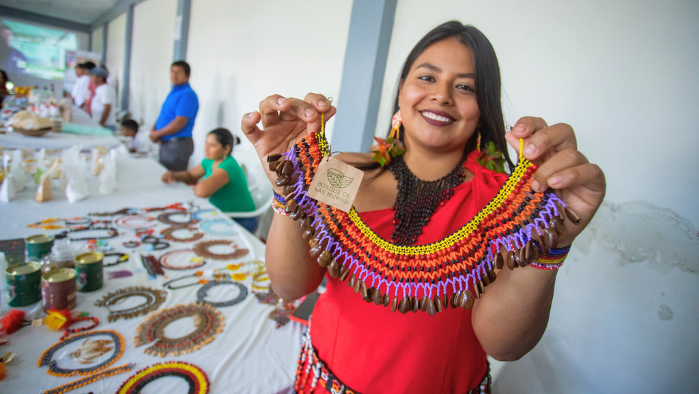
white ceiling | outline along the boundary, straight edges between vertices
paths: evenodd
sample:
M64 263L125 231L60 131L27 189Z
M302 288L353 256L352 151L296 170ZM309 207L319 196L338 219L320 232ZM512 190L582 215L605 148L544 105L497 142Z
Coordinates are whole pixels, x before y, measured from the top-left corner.
M21 10L78 23L91 25L101 16L111 9L120 0L0 0L0 5Z

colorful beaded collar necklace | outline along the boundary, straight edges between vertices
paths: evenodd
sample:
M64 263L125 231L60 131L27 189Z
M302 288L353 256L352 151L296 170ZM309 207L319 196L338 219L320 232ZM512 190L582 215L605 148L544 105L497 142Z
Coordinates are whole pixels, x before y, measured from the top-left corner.
M309 197L307 192L323 157L330 155L331 151L323 129L295 143L288 152L269 156L270 170L276 170L279 177L276 184L284 187L286 210L292 220L298 220L305 239L310 238L310 255L334 277L340 277L343 281L349 277L349 284L367 301L402 312L422 310L432 315L444 308L461 306L468 310L489 284L496 279L495 268L502 268L506 260L511 268L510 260L523 267L540 257L535 239L539 239L544 254L549 255L552 248L556 247L558 237L565 229L563 222L565 218L577 224L580 219L550 190L540 193L532 192L530 184L537 165L528 161L520 154L518 164L496 196L467 223L455 232L435 243L411 246L398 246L380 237L366 225L354 207L346 213Z

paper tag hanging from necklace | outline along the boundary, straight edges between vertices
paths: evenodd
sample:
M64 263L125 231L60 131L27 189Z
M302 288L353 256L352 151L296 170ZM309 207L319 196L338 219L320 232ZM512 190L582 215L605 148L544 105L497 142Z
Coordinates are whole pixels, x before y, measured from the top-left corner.
M307 194L308 196L335 208L348 213L352 206L362 180L365 173L339 160L332 157L327 156L322 159L313 179Z

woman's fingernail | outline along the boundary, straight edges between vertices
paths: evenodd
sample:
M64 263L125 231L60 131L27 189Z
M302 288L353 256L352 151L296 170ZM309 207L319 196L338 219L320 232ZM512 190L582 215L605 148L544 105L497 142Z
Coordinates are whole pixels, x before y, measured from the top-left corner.
M538 181L534 180L531 182L531 186L534 191L537 192L539 191L541 187Z
M309 108L305 110L304 113L306 117L311 117L314 113L315 111L313 109Z
M253 113L251 111L250 113L248 113L244 116L249 119L253 117Z
M277 101L278 106L279 105L282 105L287 99L283 97L279 97Z
M524 152L525 154L530 155L530 156L535 154L536 152L536 145L535 147L532 143L528 143L524 150Z
M512 128L513 132L518 133L524 132L525 128L524 125L518 124L520 125L516 125L513 129Z
M325 107L329 104L324 100L319 100L317 103L318 106L321 107Z
M563 179L559 176L554 176L550 178L549 177L548 184L552 186L556 186L560 184L562 180Z

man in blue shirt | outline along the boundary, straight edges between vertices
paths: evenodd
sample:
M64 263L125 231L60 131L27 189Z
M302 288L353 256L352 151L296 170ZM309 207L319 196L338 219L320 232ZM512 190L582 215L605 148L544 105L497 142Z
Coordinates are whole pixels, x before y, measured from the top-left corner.
M189 85L190 65L184 61L176 61L171 66L171 72L170 76L173 87L162 106L158 119L150 133L150 137L153 142L160 142L160 163L171 171L182 171L187 170L189 158L193 152L194 148L192 137L192 131L199 106L197 95Z

